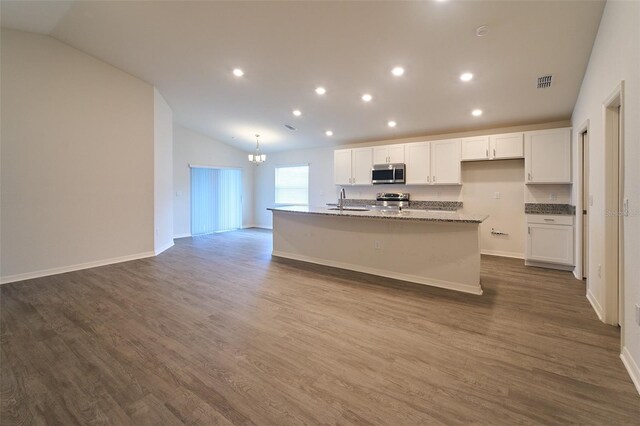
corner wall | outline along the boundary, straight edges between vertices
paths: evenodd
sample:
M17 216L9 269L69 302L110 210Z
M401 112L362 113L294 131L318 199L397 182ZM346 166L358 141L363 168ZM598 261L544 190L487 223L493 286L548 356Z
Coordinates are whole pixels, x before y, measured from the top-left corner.
M152 255L154 248L153 224L154 220L154 94L152 86L112 66L47 36L12 30L1 29L2 141L1 176L1 281L7 282Z
M254 204L253 199L254 166L247 160L247 153L220 142L215 141L203 135L179 125L175 124L173 130L173 194L174 216L174 238L186 237L191 235L190 196L190 164L205 166L237 168L242 169L243 195L242 199L243 211L243 227L249 227L254 226L253 215Z
M623 337L623 359L640 393L640 326L635 321L634 304L640 304L640 264L637 257L640 252L640 170L638 163L640 156L640 45L640 2L607 1L588 66L573 113L572 121L575 132L589 119L589 180L590 194L593 198L593 205L590 210L589 255L588 285L594 304L604 305L604 283L597 273L598 265L604 265L605 188L603 103L620 83L624 79L625 106L623 135L624 145L624 198L629 199L630 215L624 218L624 315L622 319ZM580 188L575 184L574 201L581 210ZM580 259L581 241L579 237L576 246L576 258ZM574 170L580 171L577 155L574 155ZM578 138L574 137L574 153L578 153Z
M156 255L173 246L173 122L173 112L158 90L154 88L154 251Z

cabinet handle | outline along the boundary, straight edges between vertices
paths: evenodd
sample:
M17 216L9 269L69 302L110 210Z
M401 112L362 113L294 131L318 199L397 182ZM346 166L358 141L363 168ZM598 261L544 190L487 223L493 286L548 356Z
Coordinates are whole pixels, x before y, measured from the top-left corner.
M433 178L433 182L436 182L436 177L434 174Z
M430 176L427 176L427 183L430 183Z
M531 181L531 173L528 173L528 181Z
M531 229L532 228L528 227L528 232L529 236L531 233Z
M493 156L495 159L496 155L496 150L494 147L493 152Z
M555 221L555 219L547 218L545 218L544 221L553 222Z
M489 156L489 151L490 150L486 149L486 158L490 157Z

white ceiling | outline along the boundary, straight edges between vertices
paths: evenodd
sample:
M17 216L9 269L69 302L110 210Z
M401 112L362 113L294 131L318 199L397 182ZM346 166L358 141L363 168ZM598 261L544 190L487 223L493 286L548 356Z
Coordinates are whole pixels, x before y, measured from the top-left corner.
M265 152L300 148L568 119L575 103L604 7L603 1L490 1L358 2L183 2L161 1L16 2L2 0L2 26L47 34L156 85L173 109L175 121L215 139L251 151L255 143L254 133L262 133L261 144ZM556 80L550 89L535 89L536 77L551 72ZM397 64L405 67L407 73L399 79L389 72ZM460 82L459 75L468 70L476 76L470 83ZM489 34L478 38L474 32L479 25L489 25ZM246 71L243 78L234 77L230 71L237 66ZM373 94L373 101L367 104L360 99L363 92ZM322 98L313 91L320 84L328 90ZM469 114L475 107L485 111L479 119ZM302 117L294 117L291 112L295 107L303 111ZM399 123L393 130L385 124L392 119ZM328 128L335 132L331 139L323 134ZM296 131L287 130L283 124L295 125Z

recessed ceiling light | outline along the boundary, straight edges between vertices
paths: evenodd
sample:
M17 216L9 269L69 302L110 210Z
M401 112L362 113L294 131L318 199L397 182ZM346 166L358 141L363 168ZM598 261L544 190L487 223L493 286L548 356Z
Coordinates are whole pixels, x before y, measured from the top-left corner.
M394 67L391 72L395 76L401 76L403 75L405 71L403 67L397 66L398 67Z
M478 37L482 37L488 34L489 30L489 27L486 25L480 25L476 30L476 34Z
M460 77L460 81L461 80L465 82L469 82L468 81L472 80L473 76L473 74L468 72L464 72Z
M233 71L233 74L238 77L242 77L244 74L243 70L239 68L235 68Z
M330 130L328 130L325 132L326 136L333 136L333 132Z
M479 109L475 109L472 111L472 115L476 117L481 116L483 112L483 111Z
M315 90L315 92L319 95L324 95L326 93L326 89L323 87L317 87Z
M392 127L392 128L396 126L398 124L394 121L388 121L387 125L390 127Z
M298 117L302 115L301 111L296 109L297 110L294 110L292 111L293 115Z
M363 96L362 94L362 100L365 102L370 102L372 99L372 95L368 94L364 94Z

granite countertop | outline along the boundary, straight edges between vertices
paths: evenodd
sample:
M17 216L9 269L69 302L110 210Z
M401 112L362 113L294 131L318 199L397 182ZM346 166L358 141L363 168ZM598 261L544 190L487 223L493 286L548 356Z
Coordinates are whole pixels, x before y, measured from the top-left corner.
M576 210L575 206L567 204L534 203L525 203L525 214L557 215L575 215Z
M387 211L383 210L370 210L366 211L360 210L356 211L352 210L332 210L326 207L319 207L293 205L289 206L281 206L269 208L267 210L292 213L309 214L332 216L355 217L384 219L399 220L421 221L442 222L473 223L481 223L488 218L488 215L475 214L460 214L456 212L431 212L423 210L408 209Z

